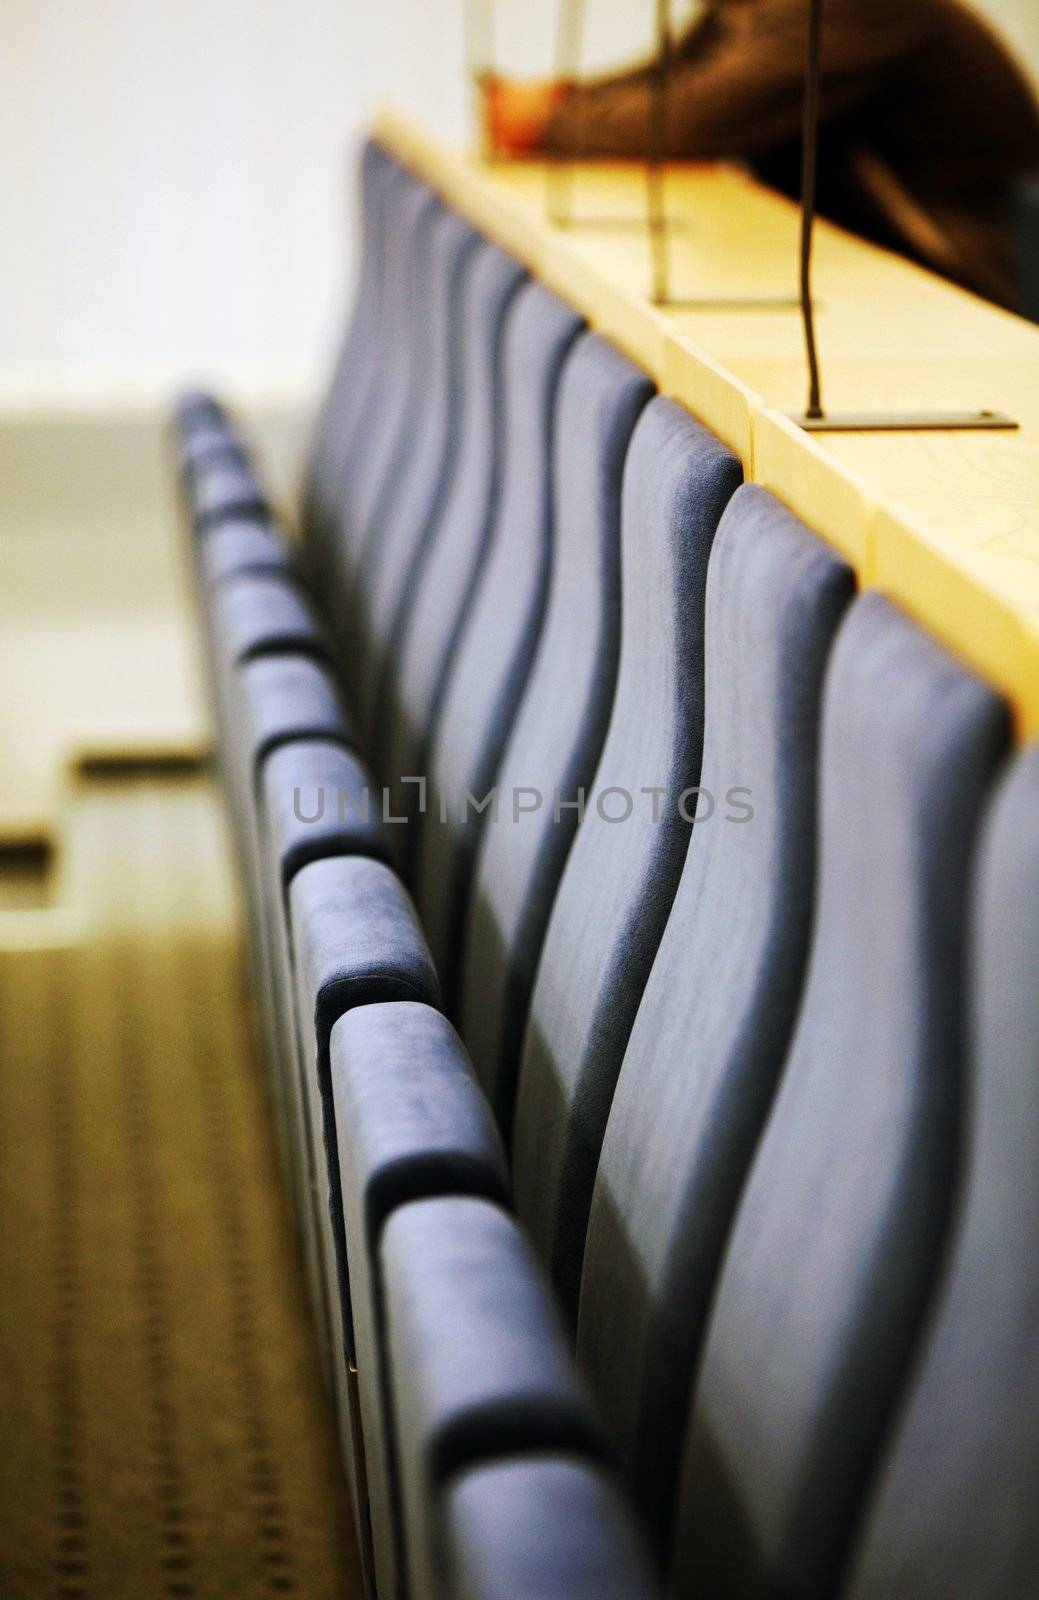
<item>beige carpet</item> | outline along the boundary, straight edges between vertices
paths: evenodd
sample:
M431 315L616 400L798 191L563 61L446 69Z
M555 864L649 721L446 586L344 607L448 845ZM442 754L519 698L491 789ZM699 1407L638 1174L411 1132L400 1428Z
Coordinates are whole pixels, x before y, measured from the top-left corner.
M212 787L204 776L165 774L94 777L72 790L62 850L37 894L26 887L26 862L13 863L6 910L0 885L0 1592L8 1600L305 1596L309 1600L360 1594L349 1511L264 1092L247 1025L225 839Z

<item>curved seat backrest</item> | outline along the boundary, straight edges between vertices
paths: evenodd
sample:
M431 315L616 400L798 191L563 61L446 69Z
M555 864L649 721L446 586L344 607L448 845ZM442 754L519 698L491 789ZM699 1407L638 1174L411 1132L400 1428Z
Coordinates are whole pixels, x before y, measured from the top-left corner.
M303 548L313 571L320 572L322 543L327 538L346 459L364 411L384 330L380 313L386 265L386 225L391 186L403 176L401 167L378 143L370 139L363 146L360 164L360 206L363 235L359 279L353 307L325 399L318 415L305 475L301 523Z
M854 601L839 631L826 679L822 728L818 889L809 967L791 1047L724 1254L696 1381L676 1519L676 1566L680 1592L818 1600L835 1592L866 1484L926 1306L948 1220L960 1108L967 868L983 797L1007 736L1004 704L879 594L870 591Z
M563 362L581 327L580 317L546 289L532 282L521 290L509 310L505 349L504 454L499 510L490 548L432 734L427 765L428 789L425 815L419 817L415 878L416 897L440 976L448 1015L453 1009L465 912L482 812L475 808L491 791L499 761L527 675L541 624L550 563L552 514L550 466L556 395Z
M848 1600L884 1600L893 1595L912 1595L915 1600L1014 1600L1039 1593L1039 1519L1036 1515L1036 1478L1039 1455L1039 850L1039 750L1032 748L1015 759L987 819L975 884L965 1167L948 1263L853 1567Z
M592 781L607 728L615 688L620 639L620 515L623 468L634 425L653 392L652 383L600 336L583 334L567 362L560 387L554 449L554 507L552 567L544 623L530 675L498 777L500 810L485 822L468 919L459 1011L461 1030L506 1137L511 1123L519 1056L536 965L555 894L577 824L573 803Z
M703 618L708 557L719 519L742 476L738 459L679 406L658 396L645 408L634 432L624 472L622 515L622 631L616 694L603 751L552 910L535 982L521 1060L514 1143L514 1179L518 1207L546 1261L567 1313L575 1320L582 1255L595 1169L621 1059L682 868L693 815L681 796L699 782L703 732Z
M502 442L503 339L507 311L526 276L520 264L488 242L481 247L468 278L463 315L465 329L459 451L456 470L430 540L427 560L400 623L398 644L383 672L369 752L391 791L393 815L409 813L415 798L414 786L400 780L421 774L426 740L489 544L499 495Z
M645 1515L666 1548L695 1358L724 1241L787 1048L803 981L814 883L814 818L823 673L834 632L855 587L851 570L763 489L748 484L737 491L722 519L711 554L707 587L702 820L694 828L677 892L628 1044L611 1108L590 1213L579 1310L578 1349Z
M362 421L346 459L338 491L329 559L331 591L327 596L328 610L337 621L349 621L357 563L369 528L381 506L384 492L395 487L410 435L417 400L416 389L428 363L429 325L426 291L432 233L437 220L445 213L442 204L429 188L406 172L390 190L385 225L385 260L379 354Z
M347 644L351 665L358 669L357 709L361 725L370 738L377 706L377 692L384 664L392 658L398 614L414 583L428 538L437 518L456 460L461 406L462 342L468 335L462 313L470 271L481 242L479 234L457 214L446 210L437 220L432 232L422 314L428 321L424 368L412 375L413 407L408 445L394 493L367 530L356 573L355 627Z
M623 1496L598 1464L558 1450L492 1457L452 1476L433 1501L443 1568L441 1600L517 1600L521 1595L544 1600L656 1600L658 1591Z

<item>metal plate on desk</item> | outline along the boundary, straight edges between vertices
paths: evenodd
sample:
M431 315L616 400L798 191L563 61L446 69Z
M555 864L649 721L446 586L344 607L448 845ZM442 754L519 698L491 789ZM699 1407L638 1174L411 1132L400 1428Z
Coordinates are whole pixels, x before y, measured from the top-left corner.
M1016 420L999 411L984 409L977 411L863 412L829 413L814 418L804 413L790 413L791 420L808 432L875 432L986 430L1016 430L1020 425Z

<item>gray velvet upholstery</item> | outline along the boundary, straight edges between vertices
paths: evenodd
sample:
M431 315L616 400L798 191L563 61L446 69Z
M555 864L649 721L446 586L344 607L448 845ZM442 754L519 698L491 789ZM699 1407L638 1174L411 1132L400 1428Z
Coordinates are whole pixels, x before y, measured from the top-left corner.
M576 1319L581 1261L597 1161L613 1091L630 1030L680 875L691 828L680 806L682 793L699 781L703 735L703 617L708 558L720 516L740 481L740 462L675 403L657 397L645 408L635 430L624 473L622 516L622 636L616 695L603 751L553 908L534 988L522 1057L514 1139L514 1177L518 1208L531 1229L570 1319ZM628 804L612 790L627 791L632 815L618 823Z
M251 467L242 462L217 461L195 474L193 489L194 516L196 528L200 533L222 521L247 515L268 515L270 510L266 497Z
M406 173L389 187L386 217L386 239L383 275L380 347L365 405L363 428L359 429L355 448L350 449L341 474L325 565L327 603L333 620L348 629L356 615L353 603L357 564L371 527L386 513L398 487L417 418L422 373L428 360L429 326L425 311L425 290L429 269L429 251L434 226L444 208L428 188ZM345 663L351 662L347 633L343 638Z
M404 175L396 162L375 140L366 140L360 156L360 203L362 242L359 279L352 311L315 429L304 481L302 523L304 555L315 574L320 573L322 545L328 538L349 456L363 430L381 342L387 332L380 314L386 275L386 237L391 186Z
M314 740L347 746L353 742L334 680L327 666L315 660L291 655L273 655L248 661L217 684L224 738L222 761L242 873L248 897L250 938L268 1059L276 1063L282 1055L277 998L271 979L271 922L267 910L271 890L268 849L261 826L259 789L265 762L281 747ZM275 1080L275 1105L284 1122L285 1107L280 1097L283 1086Z
M359 1529L365 1527L364 1485L356 1448L360 1433L359 1406L350 1368L353 1352L348 1308L345 1248L329 1062L329 1036L336 1019L352 1006L412 998L436 1006L439 1000L437 982L410 901L395 875L379 861L342 857L310 863L294 876L288 898L291 953L295 980L300 1112L311 1142L307 1154L311 1215L304 1225L314 1256L312 1270L317 1273L318 1308L325 1363L333 1386L345 1460Z
M602 1461L610 1437L678 1600L1022 1600L1039 1591L1039 1289L1039 1075L1039 750L1017 757L994 789L1006 742L1005 706L887 601L853 589L843 563L760 488L740 488L736 458L558 301L372 141L361 158L364 246L358 295L315 434L298 552L274 524L254 459L224 407L198 392L178 402L173 443L205 634L278 1123L286 1149L325 1365L335 1395L367 1589L390 1600L648 1600L659 1591L626 1502ZM412 826L384 826L381 800L343 707L331 644L392 805ZM403 851L442 977L391 859ZM568 1352L568 1331L607 1417L601 1432ZM509 1175L495 1112L511 1146L520 1224L508 1215ZM426 807L401 779L427 775Z
M283 888L306 862L328 856L361 854L389 862L393 853L383 820L382 795L360 757L338 743L325 740L307 740L280 745L264 762L261 781L264 830L270 870L275 882Z
M557 388L564 360L582 324L576 314L538 283L522 288L509 309L505 339L504 455L499 509L490 547L435 724L428 756L427 812L420 820L415 873L416 896L451 1011L454 1000L467 900L482 815L466 802L467 793L481 801L491 788L531 662L541 624L550 564L551 534L551 453Z
M232 824L231 831L247 905L246 936L264 1043L277 1129L284 1145L289 1140L279 1064L283 1046L271 977L268 918L266 914L265 855L261 845L256 790L258 772L267 751L310 721L310 728L345 739L348 735L331 677L311 660L262 656L236 669L233 658L257 648L297 640L311 646L315 637L314 625L290 587L288 617L268 618L261 593L245 582L238 605L220 610L220 599L242 579L208 581L203 564L206 547L220 541L225 531L233 537L251 529L252 523L239 521L210 529L192 543L196 593L204 626L209 686L218 732L217 750ZM278 634L275 624L282 625L302 622L303 633ZM260 669L283 658L288 666L278 665L276 682ZM257 527L266 531L266 520Z
M253 910L252 923L262 929L262 906L265 854L260 845L258 813L258 787L264 762L280 746L313 739L349 746L354 742L332 673L324 663L303 656L275 654L252 659L217 679L218 701L224 733L223 768Z
M1006 740L1003 704L876 592L855 600L841 626L827 673L822 730L818 894L807 980L789 1055L725 1251L697 1380L676 1521L676 1568L681 1593L745 1597L783 1594L803 1600L832 1595L933 1283L950 1207L960 1109L967 870L983 796Z
M598 1434L573 1368L552 1298L520 1228L502 1209L483 1198L448 1197L415 1201L394 1210L383 1230L379 1256L384 1302L387 1362L404 1517L406 1567L410 1593L418 1597L434 1593L435 1554L431 1541L430 1508L443 1484L457 1471L486 1457L542 1448L597 1450Z
M425 323L426 355L422 368L412 378L413 422L393 493L367 530L356 576L355 634L350 640L349 659L357 672L356 703L363 728L369 736L375 726L382 675L395 653L401 618L419 573L457 461L462 384L462 343L468 332L465 312L469 276L480 242L479 234L458 216L446 210L435 222L430 239L428 272L422 287L422 304L412 313Z
M326 667L316 660L292 655L278 655L249 661L237 669L234 677L232 738L237 749L244 751L254 767L274 748L289 741L310 738L331 738L351 745L355 741L335 681Z
M335 682L326 664L304 656L274 654L255 658L227 671L218 660L212 684L221 735L221 767L250 908L250 931L261 941L263 936L264 862L259 833L257 789L263 762L280 745L316 738L349 746L354 742ZM257 976L261 982L261 1003L266 1009L265 960L261 959Z
M293 552L284 535L269 521L258 519L244 519L222 523L208 532L197 544L199 566L206 585L211 587L233 576L256 572L291 571L294 565Z
M292 653L325 657L328 653L324 632L312 606L290 575L278 573L246 573L226 578L211 593L212 625L217 657L225 671L258 656Z
M545 618L530 675L497 779L504 807L484 824L464 943L465 954L459 1006L460 1027L507 1138L510 1131L519 1057L536 964L554 897L578 821L569 804L590 785L601 750L613 700L620 640L620 507L623 464L637 417L653 393L650 381L598 335L581 336L564 368L558 401L553 465L554 495L552 563ZM542 797L539 810L522 810L534 804L532 790Z
M917 1600L1014 1600L1039 1593L1039 1521L1036 1504L1039 1427L1039 917L1039 752L1034 746L1016 758L987 817L975 886L964 1166L952 1243L940 1288L895 1426L847 1591L850 1600L884 1600L910 1594Z
M198 390L184 391L178 398L173 407L173 417L177 433L186 440L196 434L222 429L230 430L231 424L227 413L221 404L208 392Z
M695 1360L722 1248L789 1042L806 961L814 880L814 819L823 672L835 629L853 593L853 573L759 486L739 488L719 524L708 570L705 646L706 711L701 786L716 808L694 828L677 892L630 1037L614 1096L593 1193L581 1284L577 1347L644 1512L666 1548Z
M382 1227L393 1210L411 1200L444 1193L482 1193L505 1203L509 1187L503 1147L461 1041L446 1017L429 1005L402 1000L392 1004L368 1004L345 1013L332 1029L330 1049L333 1092L337 1111L338 1151L351 1242L367 1250L375 1249Z
M185 492L192 493L199 478L214 465L226 465L252 467L250 456L244 443L234 430L226 426L197 429L187 434L176 434L174 446Z
M294 875L310 861L341 855L363 855L379 861L388 858L389 846L377 803L366 811L364 789L371 786L366 770L355 754L328 740L311 740L282 745L264 761L258 801L251 809L254 897L258 903L251 930L257 951L264 1022L270 1039L267 1052L274 1070L274 1099L293 1180L308 1276L330 1378L334 1362L330 1341L329 1291L317 1223L310 1100L307 1095L296 1015L294 961L285 900Z
M462 1471L443 1488L434 1507L439 1562L443 1575L437 1593L441 1600L651 1600L660 1593L626 1503L603 1468L575 1455L547 1452L491 1460Z
M262 785L267 761L285 745L298 749L302 740L343 747L353 742L329 668L316 660L290 655L274 655L252 659L228 674L217 673L217 700L223 732L222 765L249 908L249 933L268 1058L275 1068L283 1053L282 1027L272 967L270 897L284 877L276 871L272 878L267 826L261 814L264 803ZM275 1105L284 1123L283 1085L274 1078ZM293 841L297 848L296 863L308 850L308 841L283 839L287 851ZM282 817L293 802L291 793L281 797ZM288 820L281 821L283 833L288 830ZM284 775L284 765L274 769Z
M525 276L519 264L490 244L481 246L467 279L463 319L463 367L458 459L411 603L402 614L399 632L383 668L376 714L371 731L371 756L390 787L395 814L411 815L416 788L400 780L422 774L426 742L490 542L500 485L503 426L503 340L506 313Z
M438 982L411 902L395 874L381 862L361 858L337 857L309 863L296 874L289 889L289 912L295 964L304 1089L311 1108L312 1159L317 1191L318 1224L329 1281L343 1290L346 1282L339 1183L329 1065L329 1037L335 1021L352 1007L387 1000L415 1000L439 1006ZM344 1329L341 1305L334 1305L334 1351L341 1352Z
M493 1120L460 1041L446 1018L428 1006L400 1001L361 1007L340 1018L331 1032L330 1056L346 1246L353 1345L363 1423L368 1494L380 1593L394 1593L399 1563L400 1507L392 1458L392 1422L385 1404L376 1254L383 1224L398 1206L415 1199L446 1194L481 1194L504 1203L509 1186L504 1153Z

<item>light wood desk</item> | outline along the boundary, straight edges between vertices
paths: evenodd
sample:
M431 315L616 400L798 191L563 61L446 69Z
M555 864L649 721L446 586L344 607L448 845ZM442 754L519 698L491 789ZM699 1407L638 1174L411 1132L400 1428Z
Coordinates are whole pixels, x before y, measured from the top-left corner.
M545 164L537 162L484 163L440 146L392 115L379 122L380 137L478 226L515 254L644 367L662 390L680 400L740 453L749 477L764 483L853 560L862 582L878 585L1009 697L1022 737L1039 734L1039 330L824 222L817 227L814 280L825 402L829 410L1000 408L1021 422L1015 433L805 434L784 415L804 406L806 386L802 328L795 309L656 308L647 300L651 278L650 240L637 221L646 214L645 172L635 163L585 163L572 170L573 226L558 227L548 219ZM796 285L798 209L735 167L711 164L671 167L666 183L671 291L676 296L792 296Z

